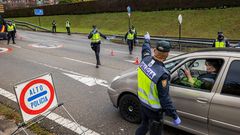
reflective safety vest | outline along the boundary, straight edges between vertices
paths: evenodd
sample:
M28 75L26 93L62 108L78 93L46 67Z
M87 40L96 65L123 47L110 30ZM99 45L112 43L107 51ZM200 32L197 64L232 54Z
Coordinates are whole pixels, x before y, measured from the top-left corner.
M157 62L150 56L143 59L138 68L138 96L142 104L143 104L153 109L153 110L157 110L161 109L161 106L160 101L158 95L157 84L159 80L164 73L170 74L166 68L162 66ZM167 85L170 83L167 81L168 84Z
M92 43L97 43L101 41L101 38L99 33L97 32L93 34L91 40Z
M70 22L68 20L66 23L66 27L70 27Z
M226 46L225 41L224 40L220 42L217 40L215 42L215 48L225 48Z
M10 31L14 31L14 26L12 25L10 26L9 24L7 27L7 31L10 32Z
M134 33L130 33L130 31L127 36L128 41L129 40L133 40L134 38Z

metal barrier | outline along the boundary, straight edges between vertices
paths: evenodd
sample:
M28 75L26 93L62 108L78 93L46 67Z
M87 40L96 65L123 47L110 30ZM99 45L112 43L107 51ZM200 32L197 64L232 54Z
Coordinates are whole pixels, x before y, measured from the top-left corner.
M164 37L152 36L151 39L151 41L154 41L163 40L171 42L173 46L173 48L177 49L181 51L184 51L185 48L190 48L188 47L197 48L208 48L212 47L213 41L216 39L198 38L184 38L178 39L178 37ZM22 21L17 21L17 20L15 21L16 25L22 26L30 29L34 31L37 31L38 29L45 32L51 32L51 30L39 26L31 23ZM106 35L112 37L112 39L124 39L124 36L122 35ZM227 40L229 41L231 46L233 46L238 45L236 44L240 42L240 40ZM142 36L138 36L138 40L141 42L143 42L144 37ZM75 33L78 34L87 34L85 33ZM10 20L5 20L8 21Z

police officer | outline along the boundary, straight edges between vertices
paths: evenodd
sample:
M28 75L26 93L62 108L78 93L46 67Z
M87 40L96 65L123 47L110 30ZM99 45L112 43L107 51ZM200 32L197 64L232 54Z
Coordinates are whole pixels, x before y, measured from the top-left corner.
M96 25L93 25L92 27L93 29L88 36L88 39L91 39L91 47L94 52L95 52L96 60L96 68L99 68L99 65L101 65L100 58L99 53L100 55L100 47L101 41L101 37L103 37L103 38L108 40L108 38L104 35L98 31Z
M171 47L169 42L163 41L158 41L155 49L154 47L154 54L152 57L151 53L150 42L150 38L149 34L146 34L144 43L142 47L142 60L138 68L138 96L140 100L141 106L141 112L142 122L139 128L136 130L135 135L145 135L150 128L150 135L162 135L161 121L163 120L163 111L167 115L173 118L173 124L177 126L181 123L181 121L172 103L171 99L169 95L169 88L170 74L168 70L164 66L163 62L168 56Z
M52 22L52 33L56 33L56 21L54 19Z
M131 29L134 34L134 46L138 45L137 44L137 32L133 24L131 28Z
M12 20L12 25L13 25L15 29L14 30L14 39L16 36L16 31L17 33L16 29L16 25L14 20Z
M229 43L224 37L223 32L218 32L218 37L217 38L213 43L212 47L219 48L221 48L230 47Z
M125 39L127 42L129 49L129 54L132 55L134 40L134 33L130 28L129 30L125 35Z
M66 28L68 35L71 35L70 27L71 27L70 21L67 19L66 22Z
M11 23L13 22L8 22L7 26L8 38L8 43L6 44L9 44L11 37L14 45L15 43L16 45L15 41L15 32L16 30L13 24Z

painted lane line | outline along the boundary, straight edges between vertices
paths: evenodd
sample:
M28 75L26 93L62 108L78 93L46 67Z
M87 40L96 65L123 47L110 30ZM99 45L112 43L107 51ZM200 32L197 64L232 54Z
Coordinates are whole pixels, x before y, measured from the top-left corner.
M0 48L0 53L8 52L10 49L8 48Z
M70 58L66 57L62 57L62 58L73 61L86 64L95 66L96 64L91 63L83 61Z
M17 48L23 48L20 46L14 45L10 45Z
M43 116L45 116L49 119L62 126L76 133L82 135L80 134L87 135L100 135L100 134L83 126L79 125L79 124L72 121L61 116L53 112L48 115L47 114L43 114ZM17 103L17 100L15 95L1 88L0 89L0 95L1 95Z
M73 78L73 79L85 84L86 85L92 87L90 86L99 85L106 87L108 87L107 82L107 81L91 77L86 77L78 75L71 74L65 73L61 73L71 78Z
M132 63L136 61L133 60L124 60L124 61Z
M53 66L46 64L30 60L28 60L26 61L32 62L36 64L45 66L49 68L51 68L62 71L63 72L67 72L65 73L61 73L72 78L79 81L80 79L81 81L79 82L81 82L87 85L94 85L94 84L89 84L91 83L95 83L96 86L96 84L109 88L107 87L109 87L107 83L109 83L105 80L101 79L97 79L97 78L82 74L72 71L58 67ZM92 81L94 78L94 82ZM84 79L81 79L82 78Z

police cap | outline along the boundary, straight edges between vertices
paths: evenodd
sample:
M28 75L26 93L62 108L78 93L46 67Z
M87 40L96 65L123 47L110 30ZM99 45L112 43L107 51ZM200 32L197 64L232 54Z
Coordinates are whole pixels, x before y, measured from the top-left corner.
M170 42L164 41L157 41L156 49L161 52L169 52L171 48L171 46Z

